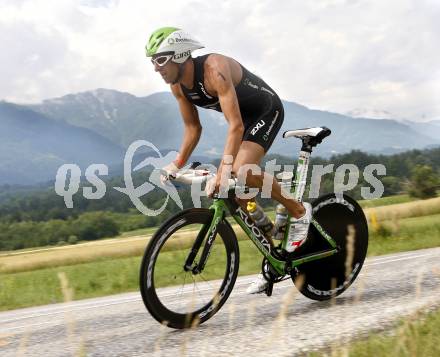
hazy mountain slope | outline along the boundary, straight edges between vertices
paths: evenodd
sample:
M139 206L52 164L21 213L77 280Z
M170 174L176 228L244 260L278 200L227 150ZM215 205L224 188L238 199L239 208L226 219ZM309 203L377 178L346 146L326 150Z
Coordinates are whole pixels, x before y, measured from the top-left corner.
M111 90L100 89L95 91L81 93L44 101L42 104L33 106L33 108L57 120L65 121L71 124L88 128L107 137L122 146L127 146L136 139L147 139L160 148L178 149L181 141L183 127L175 100L170 93L164 92L140 98L124 93ZM371 152L379 152L388 153L439 144L440 140L425 133L406 123L390 120L364 119L360 118L354 119L345 115L310 109L292 102L284 101L285 111L285 119L282 131L290 129L324 125L332 129L333 135L316 151L322 155L345 152L355 149ZM213 155L222 152L227 130L226 122L220 113L199 109L203 130L202 137L195 153L202 155ZM284 153L297 150L300 144L293 144L277 139L270 152L277 153Z
M77 163L83 170L91 163L110 163L120 161L123 156L122 148L103 137L88 129L75 127L66 123L54 121L25 107L4 102L0 102L0 183L35 183L55 178L56 171L61 164L68 163Z
M57 168L64 163L78 163L84 172L89 163L105 163L119 172L122 167L124 150L134 141L140 139L148 140L163 151L179 149L183 133L183 125L177 104L171 93L163 92L144 97L140 97L112 90L99 89L92 91L84 92L46 100L39 104L23 106L0 102L0 183L33 183L53 179ZM285 119L279 135L270 151L292 157L296 155L301 143L295 139L282 140L281 135L284 130L316 126L328 126L333 134L314 152L321 156L348 152L354 149L372 153L390 154L416 148L434 147L440 144L440 122L418 123L385 119L353 118L349 116L313 109L291 102L284 101ZM218 157L223 150L227 131L227 124L221 113L199 109L200 118L203 128L202 137L193 155L206 159Z
M405 121L404 123L417 132L423 135L429 136L431 138L435 140L440 140L440 120L436 120L434 121L433 121L417 123L409 121Z
M98 90L69 95L59 98L46 100L40 105L33 105L32 108L58 121L62 121L77 126L87 128L106 137L115 143L127 148L134 140L140 139L155 140L160 139L160 147L175 147L175 131L181 132L183 126L177 115L177 106L169 95L163 97L156 101L153 96L143 98L139 98L127 93L123 93L111 90L99 89Z

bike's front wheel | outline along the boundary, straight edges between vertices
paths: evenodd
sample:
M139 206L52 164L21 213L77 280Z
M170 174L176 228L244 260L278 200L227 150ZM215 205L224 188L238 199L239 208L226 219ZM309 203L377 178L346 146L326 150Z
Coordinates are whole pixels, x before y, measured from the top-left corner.
M226 301L234 285L237 276L239 265L239 251L236 236L226 219L219 222L216 236L204 269L200 272L185 265L191 252L198 251L194 259L190 259L192 268L196 267L202 254L206 241L213 237L206 237L206 233L213 219L214 210L193 208L184 211L166 221L153 236L146 249L142 262L140 274L140 289L145 306L154 318L161 323L174 328L187 328L206 321L216 313Z

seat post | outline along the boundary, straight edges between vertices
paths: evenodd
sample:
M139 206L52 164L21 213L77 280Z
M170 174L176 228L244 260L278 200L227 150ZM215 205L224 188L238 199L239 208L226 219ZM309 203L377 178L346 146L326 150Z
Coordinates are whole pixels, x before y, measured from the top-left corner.
M299 154L296 171L294 185L295 188L294 195L295 200L302 202L303 196L307 182L307 177L310 158L312 150L304 150L304 139L303 141L303 146Z
M321 143L323 139L331 134L331 130L324 126L323 127L305 128L304 129L290 130L283 133L283 138L294 137L302 139L302 146L299 155L296 173L294 183L294 198L301 203L307 182L307 176L310 157L314 147Z
M314 137L306 136L302 137L301 136L302 144L301 151L307 152L311 154L313 150L313 147L317 145L317 144Z

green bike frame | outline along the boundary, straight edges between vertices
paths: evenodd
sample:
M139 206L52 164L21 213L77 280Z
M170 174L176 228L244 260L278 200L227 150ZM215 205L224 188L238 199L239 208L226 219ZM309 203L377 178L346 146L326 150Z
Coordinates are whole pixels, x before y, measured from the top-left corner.
M251 240L279 275L289 274L294 268L304 263L323 258L336 254L339 250L336 243L314 219L311 222L329 244L330 248L314 253L296 257L292 259L284 260L278 259L272 252L273 248L268 240L254 222L247 212L241 208L235 200L235 194L231 197L225 198L215 198L213 203L210 207L214 212L213 219L209 224L209 228L205 225L200 231L203 237L208 236L197 270L202 270L209 255L217 230L217 226L226 216L229 212ZM306 151L301 151L299 156L295 179L293 186L289 184L296 200L301 202L305 189L310 153ZM285 247L287 240L289 224L281 245ZM192 248L199 249L201 246ZM187 261L191 263L193 259Z

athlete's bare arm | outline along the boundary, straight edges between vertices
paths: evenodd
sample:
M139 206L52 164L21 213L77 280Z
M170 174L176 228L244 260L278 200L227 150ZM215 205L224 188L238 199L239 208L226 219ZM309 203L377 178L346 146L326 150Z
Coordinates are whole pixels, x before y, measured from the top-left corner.
M218 54L210 54L205 62L205 71L211 67L215 67L216 63L221 63L228 66L230 71L231 76L234 87L239 83L242 77L242 68L239 63L235 60L233 58ZM212 87L210 82L206 83L206 73L205 75L205 81L207 91L218 97L216 90Z
M202 127L199 118L197 108L193 104L188 101L182 92L181 88L179 84L175 84L170 86L172 92L176 99L178 103L180 112L184 122L184 132L183 139L177 160L182 165L186 162L198 143L202 131Z
M244 127L235 90L234 78L241 73L232 73L238 71L231 63L229 58L221 55L213 54L208 57L205 63L205 82L208 90L209 90L218 97L222 111L229 125L226 142L224 150L224 155L232 155L235 160L240 147L244 131Z

